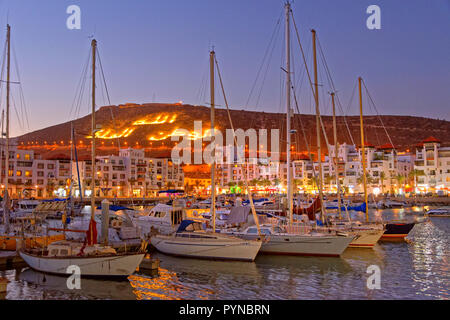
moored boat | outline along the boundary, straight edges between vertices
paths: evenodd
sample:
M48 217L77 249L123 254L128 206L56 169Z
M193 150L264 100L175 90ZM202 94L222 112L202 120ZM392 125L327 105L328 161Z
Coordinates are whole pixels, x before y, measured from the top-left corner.
M331 234L333 235L311 232L307 232L300 234L296 234L284 229L279 226L267 225L261 225L260 229L262 233L268 238L263 241L260 251L261 253L279 255L321 256L338 257L342 254L352 241L354 237L344 234ZM243 232L229 233L251 241L259 238L258 231L256 226L247 227Z
M183 220L176 233L170 236L160 235L156 235L151 238L151 244L159 251L166 254L184 257L223 260L232 260L253 261L261 248L262 240L245 240L235 237L218 233L208 232L204 231L200 223L189 220Z
M426 212L429 217L450 217L450 207L448 206L444 207L442 207L434 209L432 209Z
M19 253L21 257L31 268L41 272L53 274L65 275L72 272L67 269L71 266L76 266L80 268L80 273L81 277L125 277L131 275L139 265L144 257L144 253L123 253L119 254L111 247L98 244L87 246L80 242L61 241L50 244L45 251L39 250L21 250Z

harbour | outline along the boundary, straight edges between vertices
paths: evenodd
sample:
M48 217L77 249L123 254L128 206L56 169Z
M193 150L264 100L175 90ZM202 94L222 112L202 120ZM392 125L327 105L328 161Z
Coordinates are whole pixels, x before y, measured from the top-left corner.
M450 254L450 240L448 235L450 224L449 219L435 219L429 222L417 225L409 237L408 243L378 243L374 250L356 249L347 249L340 258L293 257L261 255L253 263L239 262L209 261L177 258L152 252L152 257L156 257L161 261L158 275L147 275L137 272L124 281L105 281L90 279L82 280L82 290L68 290L66 284L66 277L49 276L26 268L1 270L0 275L9 279L7 299L136 299L140 300L153 299L240 299L244 294L247 299L393 299L449 299L449 281L448 258ZM379 265L381 270L381 290L370 290L365 286L368 277L367 268L371 265ZM394 209L394 213L390 210L384 214L400 214L401 209Z
M309 21L312 3L294 3L289 0L258 5L261 10L250 19L238 9L233 17L237 29L228 28L218 32L219 21L226 16L224 10L206 25L204 18L193 19L196 23L175 27L180 21L173 20L173 28L147 30L155 19L139 19L139 27L123 13L121 32L111 32L114 19L82 14L97 29L97 19L102 32L81 31L80 5L69 5L64 55L51 49L52 59L42 56L42 50L27 50L31 37L23 29L31 31L24 20L6 20L4 49L0 57L0 300L191 300L178 308L178 316L273 315L266 300L450 300L450 124L445 105L449 91L438 87L446 81L416 76L397 78L424 64L415 47L404 51L399 64L392 52L382 53L395 60L374 60L371 40L380 47L382 39L396 46L395 55L406 49L389 38L395 33L381 31L380 5L363 8L369 15L364 28L349 39L350 32L342 34L322 14ZM203 40L186 43L184 37L167 35L204 25L196 31L203 37L222 34L225 45L210 39L207 50L198 51ZM228 303L219 308L196 305L192 300L253 300L259 304ZM187 6L183 11L197 17L202 12L216 12L218 3ZM149 3L117 4L122 14L129 4L133 13L149 12ZM164 93L158 102L136 103L156 89ZM27 58L22 78L15 49ZM45 36L63 42L63 37L47 26ZM66 70L77 67L82 71L78 83ZM429 39L413 39L418 48L430 48ZM28 111L24 95L30 90L35 105ZM193 75L203 74L198 88L193 88ZM48 74L50 76L31 81L29 70L35 74ZM76 90L70 105L66 85ZM23 7L7 2L7 7L23 13ZM37 90L51 94L47 101L36 95ZM35 72L45 60L49 66L44 72ZM434 64L443 50L431 50L437 59L427 59ZM246 22L262 23L252 31ZM238 33L238 16L246 21ZM30 122L28 112L41 113ZM59 83L56 69L67 78ZM350 43L358 46L361 53L355 54ZM37 25L46 25L49 21L35 21ZM388 4L399 13L398 4ZM243 2L241 8L255 8ZM441 115L444 119L433 119L431 115ZM356 20L344 19L353 26Z

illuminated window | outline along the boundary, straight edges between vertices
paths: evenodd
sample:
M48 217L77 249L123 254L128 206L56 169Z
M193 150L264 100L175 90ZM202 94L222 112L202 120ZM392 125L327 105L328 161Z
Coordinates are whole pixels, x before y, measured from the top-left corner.
M18 170L16 172L16 176L22 176L22 171Z
M30 154L25 154L25 160L30 160L31 158Z
M32 172L30 171L25 171L25 176L28 177L32 176Z
M12 177L14 175L13 170L8 170L8 176Z
M17 153L16 156L17 159L20 159L20 154Z

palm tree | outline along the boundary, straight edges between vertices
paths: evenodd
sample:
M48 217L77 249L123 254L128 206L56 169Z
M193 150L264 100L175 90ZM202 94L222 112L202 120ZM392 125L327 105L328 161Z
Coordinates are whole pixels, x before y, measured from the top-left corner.
M385 172L382 171L380 174L381 189L381 193L384 193L384 183L386 176Z
M413 180L414 188L414 193L417 192L415 191L417 186L416 185L416 178L424 175L424 172L421 170L413 169L408 175L411 180Z

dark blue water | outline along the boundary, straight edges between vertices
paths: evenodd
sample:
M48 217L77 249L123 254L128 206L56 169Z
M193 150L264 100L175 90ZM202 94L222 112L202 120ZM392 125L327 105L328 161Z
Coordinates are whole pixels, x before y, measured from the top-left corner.
M378 243L374 249L347 249L341 258L294 257L278 256L258 256L255 263L210 261L177 258L158 254L154 255L162 261L159 275L136 274L121 282L82 279L81 290L69 290L63 277L44 275L29 269L0 271L0 276L6 276L10 281L6 299L450 299L450 268L449 264L450 252L450 218L433 218L430 222L423 223L416 225L410 234L408 243ZM380 269L380 289L367 289L367 267L376 264ZM395 218L409 217L412 209L378 211L374 214Z

